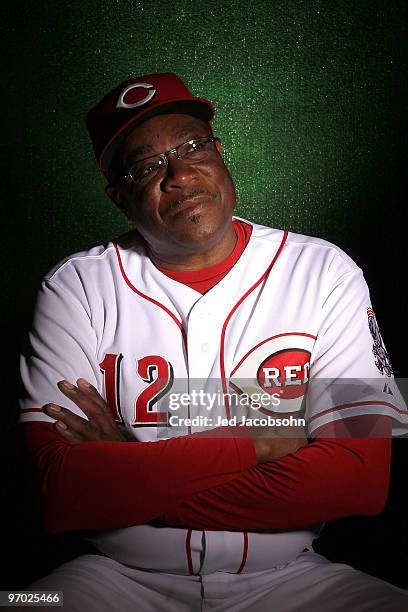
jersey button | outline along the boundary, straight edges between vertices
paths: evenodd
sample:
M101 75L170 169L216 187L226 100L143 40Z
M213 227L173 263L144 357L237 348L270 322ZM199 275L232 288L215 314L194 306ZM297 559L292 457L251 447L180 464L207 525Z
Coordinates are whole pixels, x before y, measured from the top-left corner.
M208 352L209 348L209 344L205 342L205 343L202 344L201 347L202 352Z

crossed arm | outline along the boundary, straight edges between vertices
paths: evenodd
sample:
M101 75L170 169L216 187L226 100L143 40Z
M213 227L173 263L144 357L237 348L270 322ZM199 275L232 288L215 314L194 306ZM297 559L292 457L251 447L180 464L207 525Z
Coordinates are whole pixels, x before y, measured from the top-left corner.
M108 407L95 388L80 379L76 385L59 384L60 390L77 404L89 419L84 419L66 409L53 410L53 404L43 408L49 416L57 420L55 424L31 423L24 425L48 529L55 532L76 529L118 528L146 522L160 516L169 524L201 529L255 530L260 529L294 529L322 521L354 514L377 514L386 502L389 475L390 441L384 438L358 439L354 438L316 439L309 445L305 436L295 430L293 438L266 438L246 429L246 437L232 437L231 432L223 432L229 437L209 437L207 432L159 442L128 442L112 418ZM353 434L364 436L366 427L373 428L372 418L359 417ZM377 418L378 435L388 435L389 419ZM321 435L334 435L322 430Z

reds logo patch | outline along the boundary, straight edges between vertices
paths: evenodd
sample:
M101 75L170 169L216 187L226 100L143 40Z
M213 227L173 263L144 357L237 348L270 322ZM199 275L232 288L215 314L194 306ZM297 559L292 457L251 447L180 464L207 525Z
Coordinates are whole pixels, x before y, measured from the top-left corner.
M280 403L272 407L264 405L260 412L266 412L270 411L284 413L300 411L309 380L311 354L315 341L315 337L309 334L295 333L288 333L270 338L257 345L245 355L231 373L230 382L234 388L241 391L249 396L256 394L266 394L279 397Z
M367 311L369 328L374 342L372 350L375 360L375 364L381 373L391 377L393 373L392 366L388 354L386 350L380 333L379 328L373 309L368 307Z
M310 359L310 352L306 350L298 348L290 348L281 350L269 356L260 364L257 374L257 382L263 390L269 393L274 393L279 395L281 399L292 399L302 397L305 393L307 383L309 379Z

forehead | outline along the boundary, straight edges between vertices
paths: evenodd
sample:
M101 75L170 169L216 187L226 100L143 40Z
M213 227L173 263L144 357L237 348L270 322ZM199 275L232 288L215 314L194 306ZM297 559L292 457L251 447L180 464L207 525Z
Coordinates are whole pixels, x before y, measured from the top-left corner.
M133 130L126 139L121 148L121 157L123 161L130 155L133 157L153 154L164 150L188 139L212 134L210 124L196 117L190 115L173 113L171 114L162 114L149 119L137 126Z

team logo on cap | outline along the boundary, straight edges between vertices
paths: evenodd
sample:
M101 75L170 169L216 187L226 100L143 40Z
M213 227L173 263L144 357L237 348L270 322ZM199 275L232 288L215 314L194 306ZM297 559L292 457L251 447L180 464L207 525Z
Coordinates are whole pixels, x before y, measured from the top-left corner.
M382 374L386 374L390 378L393 373L392 366L388 354L386 350L380 333L379 328L373 309L368 307L367 311L369 328L374 341L372 349L375 361L375 364Z
M152 84L142 82L129 85L122 91L117 101L116 108L130 109L142 106L147 103L153 98L157 91ZM140 95L145 93L144 97L140 99ZM147 94L142 90L148 90ZM125 101L125 97L127 97L129 101Z
M286 413L300 411L309 380L310 368L310 359L315 340L315 336L299 333L287 333L266 340L255 347L246 355L231 373L230 380L234 388L239 390L251 397L255 393L279 397L280 403L272 408L269 401L269 411ZM268 412L268 407L264 406L260 412Z

